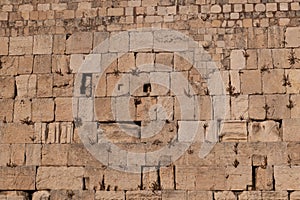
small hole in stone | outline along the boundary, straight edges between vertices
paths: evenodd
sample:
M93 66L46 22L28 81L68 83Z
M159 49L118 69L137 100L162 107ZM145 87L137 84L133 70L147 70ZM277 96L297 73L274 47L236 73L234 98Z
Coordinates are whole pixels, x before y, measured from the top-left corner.
M148 93L152 92L151 91L151 84L149 83L145 83L147 84L144 84L143 88L143 92Z

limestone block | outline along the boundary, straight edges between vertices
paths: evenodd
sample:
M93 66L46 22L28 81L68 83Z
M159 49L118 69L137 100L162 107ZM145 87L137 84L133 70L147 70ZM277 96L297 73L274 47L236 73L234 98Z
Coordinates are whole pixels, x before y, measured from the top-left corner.
M293 191L290 195L290 200L299 200L300 198L300 192L298 191Z
M62 76L58 74L54 74L53 77L53 96L58 97L72 97L73 93L74 78L73 74L64 74L64 76Z
M189 94L188 92L189 90L188 85L188 81L187 77L188 75L187 73L177 72L171 72L171 90L172 94L176 95L177 96L181 96Z
M141 73L137 75L130 75L130 94L134 96L145 96L149 93L150 93L152 88L150 84L149 86L150 80L150 73ZM159 78L161 77L156 77Z
M1 87L0 94L0 98L13 98L15 95L15 81L14 77L10 76L0 76L0 89Z
M38 135L39 139L43 143L51 144L54 143L60 143L64 144L65 143L69 143L73 142L74 138L74 127L73 122L59 122L57 123L48 123L50 124L44 123L35 123L36 135Z
M230 191L218 191L220 192L215 192L214 195L214 199L219 200L236 200L236 197L234 193Z
M68 190L77 189L79 190L82 189L82 180L84 172L84 168L80 167L39 167L37 171L36 184L36 186L38 190L49 189L53 190L58 189L70 189Z
M244 69L245 67L245 63L246 61L245 56L244 54L246 53L242 50L232 50L230 56L230 69Z
M25 56L23 56L19 58L18 74L28 74L32 73L33 65L33 56L29 55Z
M10 163L10 156L11 152L10 148L10 144L0 144L0 146L2 150L0 153L0 166L8 166L6 165Z
M261 93L262 84L261 83L261 75L260 71L256 70L243 70L241 74L241 93L244 94L252 94Z
M180 55L176 54L174 54L174 70L177 71L186 71L192 68L192 63L191 63L186 59ZM185 54L181 53L185 56L186 56L192 60L192 56L194 56L190 53L188 52Z
M153 53L144 53L140 52L136 54L136 67L140 70L144 72L145 70L145 72L154 71L154 66L155 54Z
M69 74L73 72L69 67L70 65L70 56L62 55L53 55L52 58L52 73L56 73L62 75Z
M299 76L300 70L298 69L294 69L290 70L287 70L288 81L290 82L290 85L287 86L287 93L297 93L297 95L300 91L300 81Z
M11 122L12 122L13 113L13 109L14 101L11 99L0 99L0 121Z
M267 39L268 33L267 35L267 30L266 28L262 28L252 27L254 28L249 28L247 32L248 38L247 36L248 42L248 48L267 48L268 42L268 37Z
M246 122L226 121L228 122L223 122L221 126L222 127L219 133L219 135L220 141L225 142L238 142L247 141L247 126Z
M225 168L225 172L226 180L225 179L226 189L228 190L246 190L248 186L252 184L252 173L251 166L246 166L238 165L237 167L230 165L232 166L228 166Z
M289 27L286 29L285 36L286 47L299 47L300 45L300 36L299 38L300 32L300 28L298 27Z
M124 15L124 8L109 8L108 11L108 16L120 16Z
M83 144L73 144L69 146L68 159L68 166L91 166L100 167L103 165L92 155L91 155ZM103 154L102 156L104 156Z
M52 93L53 83L53 78L52 74L40 74L38 75L37 76L37 97L52 97L53 91Z
M257 50L254 50L250 49L245 52L248 56L246 60L246 69L257 69L257 58L258 60L257 55Z
M33 49L33 54L50 54L52 53L52 49L53 37L52 35L36 35L34 36Z
M163 96L167 95L170 89L170 74L167 72L150 72L150 79L151 87L151 91L150 95L152 96L156 96L163 95Z
M272 190L273 188L273 168L270 166L265 167L267 168L257 167L255 170L255 189L258 190L264 190L264 191L268 190Z
M106 92L107 96L119 96L128 95L130 91L130 85L132 85L133 86L135 82L130 80L132 77L136 82L137 80L133 78L134 76L127 74L123 73L118 75L114 74L107 74L106 79Z
M289 118L290 116L290 109L286 106L289 105L289 96L287 95L267 95L266 98L266 103L269 107L267 114L267 118L270 119L282 119Z
M276 190L299 190L299 186L298 182L300 177L300 172L299 174L300 167L298 166L291 166L293 167L285 166L274 166L274 170L275 186ZM290 181L287 181L288 180Z
M66 52L67 54L80 53L90 53L91 49L92 51L93 33L85 32L78 32L73 34L67 39L66 44Z
M259 166L265 167L267 164L267 156L263 155L254 154L253 156L252 154L252 166L260 167Z
M53 38L53 53L56 54L63 54L65 53L66 43L66 35L54 35ZM53 10L53 7L52 8Z
M94 199L95 193L94 195L94 191L82 190L51 190L50 192L50 196L51 200L55 200L68 199L73 198L71 199L78 200L87 200Z
M172 53L157 53L155 56L155 70L158 71L172 71L174 60L174 54Z
M282 134L280 128L279 123L274 121L268 120L269 121L257 122L250 122L248 126L249 135L248 136L248 140L252 142L272 142L281 141Z
M143 199L156 200L162 199L162 198L161 195L162 197L161 191L153 191L155 192L147 190L146 191L140 190L142 191L127 191L126 194L126 199L137 200Z
M263 91L266 94L272 94L285 93L285 87L283 84L284 70L282 69L275 69L273 70L272 70L262 73Z
M45 122L54 120L54 103L53 99L49 98L41 98L37 99L33 99L32 104L32 120L38 122Z
M159 174L158 173L158 168L156 167L147 167L147 166L142 168L142 184L143 184L142 186L144 190L158 190L158 187L161 187L160 183L158 181ZM152 171L147 171L149 170L154 170Z
M162 191L162 199L167 200L185 200L187 195L186 191L171 191L165 190L167 191ZM163 0L166 1L168 0Z
M213 196L213 195L211 191L188 191L188 199L191 200L198 200L199 198L202 199L212 200Z
M125 200L125 195L124 191L96 191L95 196L95 200ZM132 197L131 195L131 191L127 191L128 195L128 198L131 199L130 197ZM133 191L132 193L134 193Z
M36 73L51 73L51 55L36 55L34 58L33 72Z
M34 127L31 125L24 124L20 123L5 123L1 129L0 133L1 143L16 143L14 144L21 143L33 143L32 139L34 135Z
M156 114L154 109L155 107L153 106L157 103L156 98L152 97L143 97L142 99L141 97L141 102L138 106L137 104L136 113L136 120L139 121L148 121L156 119Z
M135 69L135 57L133 53L128 53L124 55L118 59L118 70L121 72L130 72Z
M10 148L11 150L11 156L10 160L11 164L21 166L25 164L25 144L11 144Z
M31 98L36 96L36 92L37 88L36 89L37 83L37 79L36 75L21 75L16 77L16 78L17 96L20 97L25 97L23 98L31 97Z
M38 192L34 192L32 198L32 200L39 200L48 199L50 198L50 194L49 191L36 191Z
M160 167L160 171L159 169L160 175L160 179L161 187L165 190L170 189L174 189L174 172L175 168L172 166L168 166L166 167Z
M174 98L172 97L158 97L156 106L157 106L156 110L157 114L156 119L159 120L165 120L172 121L174 117L174 112L173 107L174 109Z
M138 32L131 32L129 36L130 36L129 45L131 51L134 50L145 51L153 48L153 32L144 32L146 31L141 32L137 31Z
M8 55L8 50L9 38L7 37L0 37L0 55Z
M287 49L272 49L272 53L274 68L290 68L290 65L288 61L287 63L287 59L289 55L290 51Z
M300 119L298 118L296 119L284 119L283 122L283 141L287 141L289 142L296 141L300 141L299 131L300 125Z
M242 200L262 200L262 192L260 191L244 191L239 195L239 199Z
M107 38L109 37L109 33L107 32L94 32L93 47L93 51L98 52L96 53L108 52L109 45L108 42ZM101 49L99 48L100 46L101 44Z
M292 101L291 112L291 118L300 118L300 95L291 95L290 98L291 103Z
M258 58L258 68L261 69L272 69L273 67L273 63L272 59L271 50L269 49L259 49L257 53L260 56L256 57Z
M284 36L285 30L284 32L284 27L276 26L271 26L269 27L268 28L268 48L278 48L283 47L284 41Z
M73 113L72 102L72 98L56 98L55 101L55 120L58 121L72 121L73 119Z
M231 119L248 119L249 115L248 113L249 111L249 105L248 95L240 95L236 97L231 97Z
M95 119L99 120L100 121L114 121L115 117L115 100L112 98L104 97L106 98L95 98L95 115L96 113Z
M41 153L42 145L40 144L26 144L25 150L26 160L25 159L27 167L28 166L39 166L41 163Z
M0 167L0 175L2 178L0 182L0 186L1 190L35 190L35 182L36 170L34 166L23 166L17 167L19 166L15 167Z
M282 158L287 158L288 156L287 149L287 145L286 143L278 142L268 142L267 144L266 142L267 153L264 153L267 155L267 159L268 165L285 165L287 160Z
M266 112L264 108L265 104L265 98L264 96L256 95L250 95L249 98L249 117L252 119L265 119L266 115Z
M196 106L195 104L195 119L202 120L208 120L212 119L213 108L212 107L212 100L210 96L197 96L199 97L195 97L195 103L199 104Z
M2 56L0 59L1 63L0 72L2 75L17 75L18 71L19 59L19 57L15 56Z
M285 160L286 162L284 163L288 163L290 165L299 165L300 161L299 150L300 146L298 141L292 141L294 142L289 142L287 145L287 150L286 152L287 156L286 154L287 159Z
M31 36L27 36L25 37L12 37L10 38L9 55L25 55L32 54L33 41L33 37Z
M69 145L57 144L44 144L42 148L41 161L41 162L43 166L56 165L63 165L61 166L67 165L68 153L69 149Z

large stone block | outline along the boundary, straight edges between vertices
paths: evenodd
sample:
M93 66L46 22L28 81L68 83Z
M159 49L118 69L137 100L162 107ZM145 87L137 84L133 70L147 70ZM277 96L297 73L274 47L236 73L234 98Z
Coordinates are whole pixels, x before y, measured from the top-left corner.
M236 166L227 166L225 169L225 173L226 181L225 179L226 189L229 190L246 190L248 186L252 185L252 173L251 166L244 166L240 165Z
M17 75L18 73L19 57L17 56L2 56L0 59L1 63L0 72L1 75Z
M37 86L37 76L33 74L31 75L21 75L16 77L17 96L18 97L22 97L27 98L27 97L31 98L36 96Z
M9 38L5 37L0 37L0 55L8 55L8 50Z
M287 85L287 93L294 93L299 94L300 90L300 75L299 77L300 70L298 69L294 69L290 70L287 70L287 76L286 74L287 81L291 84Z
M26 144L25 149L26 158L26 162L25 162L27 166L39 166L41 163L41 153L42 145L40 144Z
M18 74L28 74L32 73L33 65L33 56L31 55L26 55L28 56L23 56L19 58Z
M242 50L232 50L231 54L230 55L230 69L244 69L245 67L246 58L245 57L245 52Z
M125 192L123 191L96 191L95 196L95 200L125 200ZM127 191L128 195L128 197L130 200L132 196L133 197L136 195L132 195L130 194L135 192L133 192ZM138 198L141 196L137 195Z
M13 99L0 99L0 121L8 122L12 122L14 102Z
M228 122L225 122L221 125L222 127L219 134L220 141L225 142L238 142L247 141L247 126L246 122L226 121Z
M84 168L80 167L39 167L37 171L36 184L37 189L39 190L48 189L55 190L59 189L74 190L78 190L82 189L83 183Z
M300 28L298 27L289 27L286 29L285 36L286 47L299 47L300 45L300 36L299 38L300 32Z
M52 59L51 55L36 55L34 58L33 72L36 73L51 73L51 57Z
M26 37L11 37L10 39L9 54L12 55L25 55L32 54L33 38L32 36L28 36Z
M294 141L300 141L299 128L300 130L300 119L298 118L296 119L284 119L283 122L283 141L293 142Z
M258 190L265 190L263 191L269 190L273 190L273 168L270 166L266 166L268 167L257 167L255 170L255 189Z
M275 185L275 189L278 190L299 190L300 187L298 183L299 183L300 177L300 167L298 166L290 166L292 167L286 166L274 166L274 171Z
M39 74L37 77L37 97L52 97L53 91L52 92L53 86L53 75L51 74Z
M241 93L244 94L254 94L261 93L261 87L262 89L261 82L261 72L258 70L243 70L241 74Z
M92 51L93 33L85 32L79 32L73 34L67 39L66 44L66 52L67 54L80 53L90 53L91 49Z
M287 95L283 95L277 94L279 95L267 95L266 97L267 113L267 118L270 119L283 119L290 118L290 112L291 112L287 105L289 105L289 96Z
M0 131L0 142L5 144L6 143L33 143L34 131L34 127L31 125L24 124L20 123L7 123L3 125Z
M54 103L53 99L49 98L42 98L38 99L33 99L32 104L32 120L36 122L45 122L54 120Z
M32 166L28 167L22 167L14 167L13 168L9 167L0 167L0 176L2 177L0 181L0 189L3 190L35 190L35 184L36 168Z
M142 191L127 191L126 194L126 199L137 200L143 199L156 200L160 200L162 199L161 195L162 197L161 191L149 191L145 190L147 191L140 190Z
M268 120L269 121L259 122L250 122L248 126L249 135L248 136L248 140L252 142L273 142L282 141L282 130L280 129L280 125L279 123L274 121Z
M50 54L52 53L52 49L53 37L52 35L35 35L34 38L33 50L33 54Z
M70 146L66 144L44 144L42 148L41 160L43 166L50 166L59 165L66 166L67 164L68 154L69 148Z
M284 71L283 69L273 69L275 70L270 70L266 72L262 73L263 91L266 94L274 94L285 93L285 87L283 83Z
M249 98L249 115L250 119L265 119L266 115L266 110L264 109L265 103L265 97L260 95L250 95Z
M73 119L73 113L72 102L72 98L56 98L55 101L55 120L58 121L72 121Z
M217 200L235 200L237 199L235 194L231 191L218 191L220 192L215 192L214 195L214 199Z
M13 98L15 95L15 80L13 76L0 76L0 89L1 87L0 94L0 98Z

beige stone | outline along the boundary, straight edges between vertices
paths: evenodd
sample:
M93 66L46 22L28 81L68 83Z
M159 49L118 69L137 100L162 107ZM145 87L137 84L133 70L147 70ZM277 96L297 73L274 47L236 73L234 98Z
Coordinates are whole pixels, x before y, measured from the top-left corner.
M33 72L36 73L51 73L51 55L36 55L34 58Z
M13 114L12 110L13 112L14 101L11 99L0 99L0 121L7 122L12 122L13 118Z
M270 70L266 72L262 73L263 91L266 94L272 94L285 93L285 88L283 84L284 70L282 69L273 69L275 70Z
M68 160L67 162L68 166L82 166L89 167L91 166L100 167L104 164L108 164L106 163L100 163L86 148L83 144L73 144L69 146L68 151ZM102 156L104 156L103 154Z
M192 68L192 63L191 63L184 57L182 55L174 54L174 70L177 71L186 71ZM188 52L187 52L185 56L189 56L186 58L191 58L192 55Z
M28 36L26 37L11 37L10 39L9 54L12 55L25 55L32 54L33 38L32 36Z
M257 63L258 61L257 54L257 50L251 49L250 49L245 52L248 57L246 59L246 69L256 69L258 68L257 65L258 67Z
M155 55L155 70L158 71L172 71L173 67L174 58L174 54L172 53L159 53Z
M125 198L125 193L122 191L96 191L95 196L95 200L124 200ZM128 197L132 197L130 193L130 191L128 191Z
M126 199L136 200L141 199L157 200L162 198L161 195L162 197L161 191L153 191L155 192L147 190L145 191L141 190L139 191L130 191L126 192Z
M49 191L36 191L38 192L34 192L32 198L32 200L37 200L48 199L50 198L50 194Z
M34 38L33 50L33 54L50 54L52 53L52 49L53 37L52 35L35 35Z
M242 200L262 200L262 195L261 193L263 192L259 191L243 191L242 194L239 195L239 199Z
M235 200L236 198L235 194L233 192L229 191L218 191L220 192L215 192L214 195L214 199L217 200Z
M10 160L11 164L21 166L25 164L25 156L24 158L25 152L25 144L11 144L10 149L11 149L11 153Z
M73 72L70 68L70 60L69 56L61 55L55 55L53 56L52 57L52 73L54 73L62 75L69 74Z
M53 96L58 97L72 97L73 93L73 88L74 78L73 74L64 74L64 76L62 76L58 74L54 74L53 79Z
M66 52L67 54L80 53L90 53L91 49L92 49L93 35L92 33L86 32L80 32L72 34L67 40L66 43Z
M0 55L8 55L8 50L9 38L5 37L0 37Z
M50 166L57 165L66 166L68 157L69 145L57 144L44 144L42 147L41 162L42 166Z
M1 66L0 73L3 75L17 75L19 62L19 57L15 56L2 56L0 60L1 60Z
M272 69L273 67L272 57L271 50L269 49L260 49L257 51L257 55L260 55L257 58L258 63L257 61L258 68L262 70L262 69L266 70L267 69Z
M128 95L130 92L130 88L131 90L130 84L132 84L132 87L136 82L137 84L139 83L134 81L138 81L139 78L133 78L137 76L128 75L130 74L125 74L121 73L123 74L107 74L106 79L106 92L107 96L119 96ZM132 81L129 79L133 79ZM142 79L141 77L140 79Z
M267 96L266 97L266 104L268 105L267 118L272 119L282 119L289 118L290 116L290 109L286 106L289 105L289 96L287 95L269 95Z
M300 192L298 191L293 191L290 195L290 200L299 200L300 198Z
M285 39L286 45L286 47L299 47L300 45L300 38L299 36L300 32L300 28L298 27L288 27L286 30L285 35L286 41Z
M33 166L28 167L22 166L20 167L12 167L14 168L8 167L0 167L0 173L3 178L0 182L0 189L3 190L35 190L35 184L36 168Z
M66 43L66 36L64 35L54 35L53 38L53 53L57 54L61 54L65 53Z
M272 49L272 53L274 68L289 68L290 66L288 61L287 63L287 59L289 55L290 51L286 49Z
M234 119L248 119L249 115L248 113L249 111L249 100L248 95L240 95L236 97L231 97L231 118Z
M282 135L279 125L279 123L274 121L268 120L270 121L258 122L250 122L248 126L249 135L248 138L250 142L272 142L281 141Z
M300 170L299 166L291 166L293 167L285 166L274 166L274 170L275 186L276 190L299 190L299 186L298 183L300 176L299 170ZM290 181L287 181L288 180Z
M55 120L58 121L72 121L73 119L73 113L72 102L72 98L56 98L55 101Z
M245 63L246 61L245 56L245 52L242 50L232 50L231 54L230 55L230 68L233 69L244 69L245 67Z
M213 196L213 195L211 191L188 191L188 199L191 200L198 200L199 198L204 199L211 200Z
M33 56L29 55L25 56L23 56L19 58L18 74L28 74L32 73L33 65Z
M268 29L268 47L271 48L278 48L283 47L284 41L284 27L276 26L270 26Z
M36 184L37 189L39 190L46 189L53 189L51 190L59 189L63 189L78 190L82 188L82 180L84 172L84 169L81 167L39 167L37 171Z
M26 162L25 162L27 166L37 166L41 165L41 153L42 145L40 144L26 144L25 151L26 158Z
M124 8L109 8L108 11L108 16L120 16L124 15Z
M37 99L33 99L32 104L32 120L35 121L39 122L42 121L52 121L54 118L54 103L53 99L49 98L41 98Z
M247 30L248 40L248 48L266 48L267 46L268 39L267 38L267 30L266 28L262 28L252 27L254 28L249 28L248 32Z
M260 71L256 70L243 70L241 76L241 93L244 94L254 94L261 93L261 86L262 88L261 79L261 75Z
M294 141L300 141L299 133L300 123L300 119L298 118L294 119L284 119L283 122L283 141L293 142Z
M1 87L0 94L0 98L13 98L15 95L15 80L13 76L0 76L0 89Z
M6 165L10 163L10 156L11 152L10 148L10 144L0 144L0 146L2 150L0 153L0 166L8 166Z
M121 72L131 72L134 68L135 70L135 57L133 53L129 53L124 55L118 59L118 70Z
M151 87L151 91L150 95L153 96L157 96L161 95L163 96L167 95L170 89L170 74L167 72L150 72L150 79Z
M37 83L37 79L36 75L21 75L16 77L17 96L18 97L25 97L23 98L31 97L31 98L36 96L36 92L37 88L36 89Z
M226 180L225 179L226 189L229 190L246 190L248 185L251 185L252 183L252 177L251 166L246 166L238 165L237 167L233 166L228 166L225 168L225 172Z
M37 77L37 97L52 97L53 91L52 93L53 83L53 78L52 74L39 74Z
M262 194L262 199L265 200L265 199L267 200L271 200L275 199L278 200L283 199L287 200L288 198L288 192L286 191L263 191Z
M267 166L266 168L259 167L255 169L255 181L256 179L255 189L260 190L272 190L273 188L273 168L271 166Z
M220 141L225 142L238 142L247 141L247 126L245 122L239 122L231 121L233 122L228 121L221 124L221 129L219 135Z
M169 200L185 200L187 195L186 191L171 191L165 190L167 191L162 191L162 199Z
M27 99L19 99L14 102L14 113L13 111L14 117L14 122L22 122L23 120L23 124L26 121L30 122L31 118L31 101Z
M287 90L287 93L297 93L297 95L300 91L300 84L299 77L300 79L299 75L300 71L299 69L294 69L292 70L287 70L286 72L286 76L290 84L286 86Z
M3 143L31 143L33 142L32 139L34 135L34 129L32 125L30 125L19 123L8 123L4 125L3 125L2 129L0 133L1 141Z
M72 199L81 200L85 200L94 199L95 194L94 193L94 192L90 190L91 191L85 190L51 190L50 192L50 196L51 200L58 200L71 198L72 195Z

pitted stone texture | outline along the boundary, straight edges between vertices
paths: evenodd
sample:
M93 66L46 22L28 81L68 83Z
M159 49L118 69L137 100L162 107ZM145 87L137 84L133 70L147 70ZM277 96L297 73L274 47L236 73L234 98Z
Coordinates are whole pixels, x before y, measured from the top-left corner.
M274 121L265 121L263 122L250 122L248 126L249 135L248 137L249 141L254 142L272 142L281 141L282 134L279 125L279 123Z
M288 27L286 30L285 36L286 40L285 43L286 41L286 46L289 47L299 47L300 45L300 28L298 27Z

